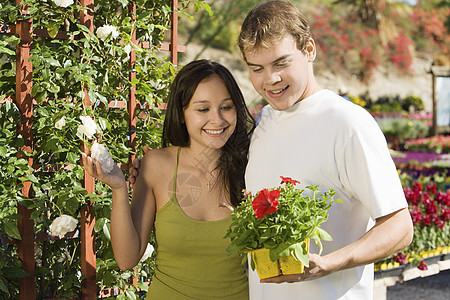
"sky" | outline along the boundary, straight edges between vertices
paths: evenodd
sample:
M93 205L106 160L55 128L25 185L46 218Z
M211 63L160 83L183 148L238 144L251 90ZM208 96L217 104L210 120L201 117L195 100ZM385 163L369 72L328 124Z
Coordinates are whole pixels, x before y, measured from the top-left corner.
M415 5L417 4L417 0L397 0L398 2L402 2L407 3L411 5Z

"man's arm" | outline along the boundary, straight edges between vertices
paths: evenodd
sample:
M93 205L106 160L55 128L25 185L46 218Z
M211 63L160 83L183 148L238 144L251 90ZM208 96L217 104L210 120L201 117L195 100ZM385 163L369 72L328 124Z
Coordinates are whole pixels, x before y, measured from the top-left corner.
M304 274L283 275L262 280L260 281L264 283L274 283L303 281L316 279L338 271L372 263L378 261L407 246L412 242L413 234L413 226L408 207L398 211L376 219L376 224L358 240L342 248L324 256L320 256L316 254L309 254L309 268L305 268Z

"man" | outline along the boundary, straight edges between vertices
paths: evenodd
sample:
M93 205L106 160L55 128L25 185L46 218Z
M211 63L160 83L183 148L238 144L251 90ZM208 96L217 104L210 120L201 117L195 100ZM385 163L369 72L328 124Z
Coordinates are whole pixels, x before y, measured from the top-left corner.
M260 4L250 11L242 26L238 44L244 59L249 68L251 82L260 95L270 103L261 112L257 119L257 125L252 135L246 172L246 189L252 192L279 185L281 175L301 181L301 188L310 184L319 185L322 192L332 188L337 192L335 198L342 200L342 204L335 202L329 212L329 219L322 226L333 238L333 242L325 242L322 256L317 255L317 249L312 248L309 255L309 266L302 274L286 275L260 280L256 272L249 269L250 299L331 299L372 299L373 289L373 263L411 244L413 227L397 171L389 153L384 135L368 112L331 91L321 88L314 76L313 65L316 55L316 48L307 19L289 2L273 1Z
M260 281L254 270L249 273L251 299L371 299L373 292L373 263L409 245L412 239L413 227L396 168L390 156L384 136L373 118L362 108L344 99L331 91L321 88L315 79L313 71L313 62L316 56L316 47L307 21L299 11L288 2L272 1L257 5L247 16L242 26L238 44L244 59L249 68L251 82L260 95L264 97L270 105L263 109L257 119L257 125L252 136L246 173L246 188L253 193L263 188L278 186L280 176L286 176L301 181L301 187L312 184L320 186L321 191L336 190L335 198L343 200L343 204L334 203L329 212L329 220L321 226L333 237L334 241L325 243L322 256L317 255L313 248L309 257L310 263L303 274L280 276ZM273 283L289 282L284 284Z

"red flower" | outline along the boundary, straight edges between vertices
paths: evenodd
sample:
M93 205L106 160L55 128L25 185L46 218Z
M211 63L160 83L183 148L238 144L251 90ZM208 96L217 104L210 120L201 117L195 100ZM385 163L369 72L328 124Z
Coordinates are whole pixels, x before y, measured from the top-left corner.
M422 184L418 182L414 182L412 185L412 190L417 192L421 192L423 191L422 186Z
M400 264L405 264L407 262L407 258L406 254L404 254L400 252L399 252L395 255L393 255L393 259L394 261L399 263Z
M428 270L427 264L426 264L424 260L423 259L420 263L420 264L417 268L421 270Z
M275 189L275 190L270 191L266 189L262 189L264 190L259 191L258 195L252 202L252 206L255 212L255 216L259 219L263 218L265 215L274 213L277 209L279 202L277 199L280 195L280 191Z
M280 176L281 180L282 178L281 184L285 183L287 183L285 184L290 183L294 185L296 184L300 184L300 182L289 177L286 177Z
M436 194L437 190L437 184L435 183L431 183L427 185L427 191L433 193L431 194Z

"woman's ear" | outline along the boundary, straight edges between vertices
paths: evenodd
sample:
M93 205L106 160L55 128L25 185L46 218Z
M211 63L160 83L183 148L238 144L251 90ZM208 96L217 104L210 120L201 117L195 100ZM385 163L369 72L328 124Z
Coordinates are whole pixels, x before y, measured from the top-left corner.
M310 38L307 43L305 49L307 58L309 62L313 62L315 60L316 56L316 48L314 40L311 38Z

